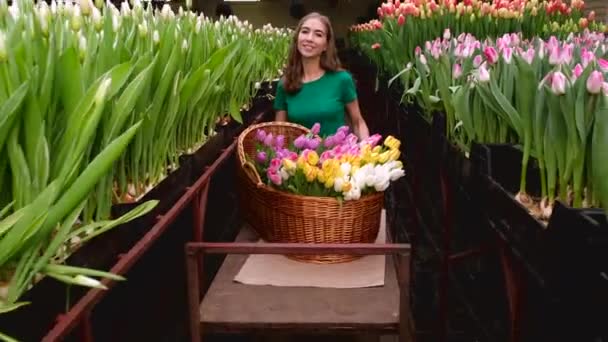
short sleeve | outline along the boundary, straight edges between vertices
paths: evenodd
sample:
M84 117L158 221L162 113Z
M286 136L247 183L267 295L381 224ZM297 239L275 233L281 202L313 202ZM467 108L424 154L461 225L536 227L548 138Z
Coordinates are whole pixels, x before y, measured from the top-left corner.
M342 83L342 98L345 104L349 103L357 99L357 94L355 84L353 79L350 73L349 73L345 71L343 72Z
M277 84L276 94L275 97L273 105L274 110L285 110L286 112L287 108L286 95L282 80L280 80Z

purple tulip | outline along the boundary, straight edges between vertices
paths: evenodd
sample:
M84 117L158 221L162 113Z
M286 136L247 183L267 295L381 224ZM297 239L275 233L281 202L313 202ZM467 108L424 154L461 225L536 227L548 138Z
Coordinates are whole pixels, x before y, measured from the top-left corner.
M285 136L282 135L278 135L276 138L275 143L275 147L278 149L282 149L284 147L285 143Z
M352 133L348 135L345 140L346 144L344 145L351 146L357 144L358 140L358 137L354 134Z
M321 128L319 123L315 123L312 127L311 129L311 133L314 135L318 135L320 131L320 127Z
M349 126L345 125L344 125L340 127L339 127L337 131L338 132L343 132L344 135L348 135L350 131L350 130Z
M259 128L256 132L256 140L258 140L260 142L264 142L265 138L266 138L267 134L264 130L260 129Z
M264 140L264 145L266 145L268 147L272 147L274 139L272 133L268 133L270 134L267 134Z
M306 138L304 135L300 135L302 136L297 137L294 142L294 146L298 149L304 149L306 146Z
M335 144L335 139L333 135L329 135L331 136L326 137L324 141L324 146L327 148L332 148Z
M343 142L346 137L346 133L343 131L338 131L334 136L334 145L338 145L343 143Z
M267 156L266 152L262 151L261 151L257 153L256 158L259 163L265 163L267 160Z
M316 150L319 146L321 142L322 141L318 138L307 139L307 148L311 150Z

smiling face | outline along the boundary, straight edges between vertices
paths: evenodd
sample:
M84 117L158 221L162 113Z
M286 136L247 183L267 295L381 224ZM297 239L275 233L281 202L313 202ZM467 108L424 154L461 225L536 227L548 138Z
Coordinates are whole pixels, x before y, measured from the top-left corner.
M316 18L310 18L302 24L298 37L298 50L303 58L312 58L319 57L327 49L328 41L328 34L326 26L324 25L322 21Z

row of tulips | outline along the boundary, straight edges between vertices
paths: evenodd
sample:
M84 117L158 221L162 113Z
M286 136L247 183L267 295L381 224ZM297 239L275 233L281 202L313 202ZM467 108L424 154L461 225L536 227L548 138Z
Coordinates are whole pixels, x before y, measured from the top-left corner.
M416 86L406 90L416 96L421 103L429 103L429 109L440 107L447 115L447 134L466 151L471 142L492 143L516 143L523 147L521 178L518 200L541 216L549 217L554 200L558 198L577 207L608 205L607 165L604 161L607 152L606 137L608 130L608 71L608 36L587 32L561 41L556 38L523 40L521 35L511 34L492 40L481 41L470 35L463 34L452 39L447 30L443 37L426 43L424 49L418 49L415 64ZM539 208L526 193L526 171L530 155L537 160L540 174L542 199Z
M372 59L382 72L394 76L409 63L414 61L414 50L425 42L439 37L446 28L456 35L463 33L470 33L481 39L488 37L496 38L506 33L521 32L526 39L536 36L547 38L551 35L555 35L559 38L565 38L569 33L582 31L586 29L604 32L607 26L595 20L595 15L592 11L586 18L583 13L585 3L581 0L573 0L568 6L561 0L497 0L490 2L475 0L456 1L452 0L389 0L377 9L379 18L368 23L352 26L349 37L350 43ZM414 80L402 74L401 81L406 88L410 86Z
M43 274L65 282L94 287L102 285L92 277L116 277L106 273L60 265L71 251L87 240L149 211L157 204L149 201L124 216L114 220L109 219L111 205L140 197L176 167L179 155L193 151L211 134L218 119L228 112L236 122L241 120L240 111L254 93L256 82L273 79L283 64L289 42L288 31L267 26L254 30L252 26L233 17L215 22L188 11L173 12L167 4L159 11L138 3L122 3L119 9L110 3L94 5L90 0L83 0L79 4L18 0L9 5L3 0L0 4L0 313L17 308L20 296Z

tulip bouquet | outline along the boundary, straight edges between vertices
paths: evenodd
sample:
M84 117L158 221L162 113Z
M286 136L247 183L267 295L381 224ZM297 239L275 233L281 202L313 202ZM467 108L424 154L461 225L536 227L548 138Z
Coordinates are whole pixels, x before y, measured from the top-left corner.
M452 0L388 0L378 8L379 23L351 27L350 41L373 60L382 59L378 66L389 75L399 75L402 84L409 89L416 78L407 72L399 73L407 64L414 61L414 51L417 46L422 46L425 41L439 37L445 29L449 29L455 35L470 33L482 39L489 37L497 37L506 33L521 32L524 38L530 38L535 36L546 37L552 34L564 39L570 32L578 32L586 29L603 32L607 26L596 20L593 11L587 16L583 16L584 0L574 0L568 5L561 0L499 0L493 1L467 0L459 2ZM365 29L371 27L375 29Z
M381 143L382 137L377 134L361 141L345 126L338 129L336 133L323 139L317 136L320 128L319 124L315 124L309 134L299 136L289 144L282 135L275 136L263 130L256 131L257 153L253 162L258 172L265 183L279 190L301 195L324 197L335 197L344 201L356 200L368 193L385 191L392 182L404 176L403 164L400 160L400 141L390 135Z
M542 217L549 217L554 200L558 198L577 207L608 205L605 176L608 171L601 160L605 157L606 107L608 84L605 80L608 75L608 40L604 34L587 32L580 35L571 35L562 42L556 38L523 40L521 35L509 34L494 40L480 41L470 35L462 35L453 39L439 38L432 42L426 42L424 51L419 51L416 60L419 79L430 79L434 82L425 90L411 89L423 102L437 94L441 97L436 102L441 104L448 117L448 132L466 151L470 142L494 143L511 142L523 145L523 154L520 189L516 199ZM526 170L530 156L536 158L540 172L542 200L538 206L526 193Z

